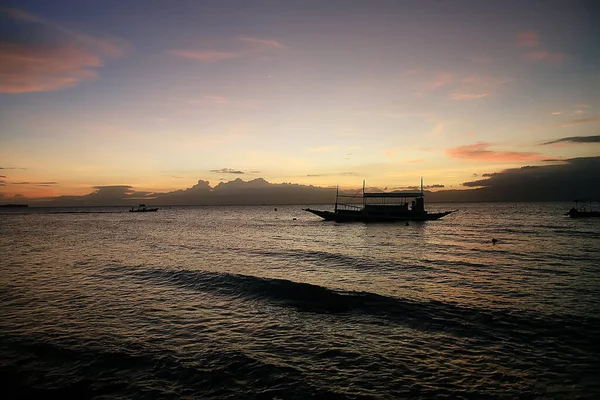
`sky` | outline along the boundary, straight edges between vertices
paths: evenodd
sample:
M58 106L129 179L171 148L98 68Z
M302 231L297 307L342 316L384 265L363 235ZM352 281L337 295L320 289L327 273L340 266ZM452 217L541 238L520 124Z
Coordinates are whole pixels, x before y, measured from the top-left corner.
M474 189L474 182L526 166L559 166L571 159L600 157L600 30L593 20L600 8L591 1L429 1L425 0L237 1L51 1L9 0L0 5L0 199L47 198L69 195L82 196L103 188L126 187L139 193L168 192L194 187L199 180L215 187L220 181L264 179L277 184L286 182L320 186L360 187L365 179L368 185L391 188L418 185L422 176L427 185L447 189Z

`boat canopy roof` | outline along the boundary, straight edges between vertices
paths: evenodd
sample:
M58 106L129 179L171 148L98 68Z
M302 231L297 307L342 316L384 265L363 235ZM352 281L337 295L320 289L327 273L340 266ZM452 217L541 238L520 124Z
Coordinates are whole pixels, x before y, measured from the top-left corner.
M420 197L424 196L424 194L420 192L388 192L386 193L364 193L364 197L367 198L401 198Z

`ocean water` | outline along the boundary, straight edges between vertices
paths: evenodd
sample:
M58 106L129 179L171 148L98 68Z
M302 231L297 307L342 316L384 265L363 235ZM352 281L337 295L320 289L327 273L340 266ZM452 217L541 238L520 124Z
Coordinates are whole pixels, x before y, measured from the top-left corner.
M442 220L405 224L327 223L295 206L162 208L156 213L128 213L126 208L32 209L0 212L0 376L4 398L62 396L81 398L341 399L456 398L600 398L600 219L574 220L564 216L571 203L476 203L472 204L429 204L429 210L460 209Z

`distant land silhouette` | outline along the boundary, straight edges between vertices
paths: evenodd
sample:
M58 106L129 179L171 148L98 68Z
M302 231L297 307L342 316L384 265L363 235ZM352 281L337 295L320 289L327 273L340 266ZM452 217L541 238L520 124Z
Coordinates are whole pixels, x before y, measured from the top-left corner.
M12 202L27 203L32 206L113 206L117 205L130 206L142 203L149 205L224 205L331 204L335 199L335 188L287 183L270 183L261 178L245 181L237 179L211 187L209 182L201 180L191 188L162 193L141 192L128 185L104 186L95 186L93 192L80 196L63 196L46 199L29 199L18 195L13 198L0 197L0 203L8 203ZM426 202L510 201L571 201L577 199L600 200L600 156L594 157L575 158L551 165L521 167L485 175L480 179L463 183L461 190L450 190L426 191ZM370 188L371 192L382 189Z

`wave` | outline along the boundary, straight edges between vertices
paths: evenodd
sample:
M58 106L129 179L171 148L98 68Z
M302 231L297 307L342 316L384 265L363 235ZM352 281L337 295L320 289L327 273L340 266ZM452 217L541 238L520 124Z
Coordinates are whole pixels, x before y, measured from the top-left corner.
M169 398L196 397L201 394L202 398L275 398L279 396L287 398L299 398L290 394L290 387L310 397L335 398L336 393L323 388L317 388L304 381L302 372L290 366L276 365L255 358L239 350L229 350L216 346L210 351L184 355L162 348L150 347L132 343L126 345L83 341L67 344L43 337L37 338L8 337L0 338L0 355L8 357L6 362L0 363L0 372L4 389L11 393L18 393L21 398L36 398L51 395L85 398L116 395L125 398L145 397L152 398Z
M370 257L363 257L323 251L313 250L308 251L296 249L292 251L280 250L276 251L260 250L252 251L251 254L273 258L277 258L289 261L292 260L297 261L331 265L364 270L369 269L373 269L378 271L404 269L432 270L434 268L423 265L401 265L394 261L382 259L374 259Z
M313 284L280 279L204 271L156 269L140 270L130 268L129 273L147 283L175 285L183 289L210 293L232 299L267 302L283 307L293 308L302 312L368 316L375 324L378 320L404 325L417 330L448 333L460 337L470 337L492 342L512 339L521 343L542 343L550 347L556 342L600 355L600 346L595 339L600 333L600 318L567 315L545 314L522 311L472 308L440 301L418 301L381 295L374 293L337 290ZM124 267L119 267L122 273Z

